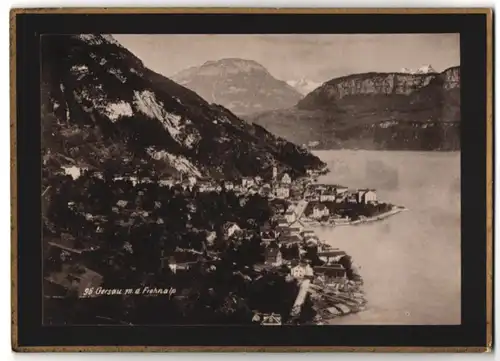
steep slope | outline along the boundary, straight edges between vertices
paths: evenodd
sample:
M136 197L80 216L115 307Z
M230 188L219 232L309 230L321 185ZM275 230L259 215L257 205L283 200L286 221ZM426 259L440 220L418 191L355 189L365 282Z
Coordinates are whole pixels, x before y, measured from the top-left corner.
M320 148L328 149L349 148L373 149L430 150L454 150L460 148L460 67L452 67L441 73L417 74L389 73L368 73L351 75L330 80L309 94L294 107L277 111L258 114L248 119L293 142L304 143L317 140Z
M42 42L42 117L44 136L43 146L45 164L66 165L71 164L117 172L124 172L139 168L155 169L160 173L175 173L180 172L198 175L207 175L220 178L269 173L274 164L296 175L304 174L307 169L324 167L323 163L316 157L283 139L277 138L261 127L248 124L223 107L209 104L194 92L144 67L141 61L108 35L76 35L72 36L45 36Z
M210 61L200 66L186 69L173 76L172 79L182 85L194 91L208 101L222 105L238 115L248 114L256 112L289 107L294 105L303 97L300 93L285 82L275 78L260 64L255 61L235 58L229 58L216 61Z

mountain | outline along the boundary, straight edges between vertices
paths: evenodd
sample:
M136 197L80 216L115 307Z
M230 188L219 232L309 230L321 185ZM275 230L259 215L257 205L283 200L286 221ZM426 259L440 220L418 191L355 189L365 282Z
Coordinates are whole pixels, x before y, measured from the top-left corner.
M416 74L422 74L437 73L431 65L424 65L419 68L415 70L414 70L407 68L402 68L401 73Z
M55 35L44 37L42 44L42 116L44 165L57 167L73 165L112 172L127 172L140 168L170 174L182 173L221 178L262 175L272 171L273 164L294 175L304 175L307 169L316 169L326 166L319 159L303 149L272 134L261 127L247 123L222 106L208 103L194 92L146 68L141 61L109 35Z
M255 61L235 58L229 58L216 61L209 61L200 66L188 68L174 75L172 79L182 85L194 91L208 101L220 104L229 109L234 113L238 115L248 114L256 112L289 107L297 103L303 97L300 93L285 82L275 78L260 64Z
M291 80L287 81L287 84L291 86L297 90L300 94L306 95L320 86L321 86L322 83L320 83L309 80L303 78L299 80Z
M256 114L246 119L265 127L274 133L284 137L293 142L304 144L315 141L319 143L318 148L329 149L349 148L360 149L438 150L455 150L460 148L460 67L452 67L440 73L418 74L388 73L371 73L355 74L330 80L306 96L293 107L286 109Z

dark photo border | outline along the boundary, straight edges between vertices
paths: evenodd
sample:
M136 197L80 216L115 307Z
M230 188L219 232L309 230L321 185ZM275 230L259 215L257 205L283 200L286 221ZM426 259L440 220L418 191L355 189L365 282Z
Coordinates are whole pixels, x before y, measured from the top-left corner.
M285 351L436 352L490 352L493 345L493 57L493 15L491 9L248 9L186 8L182 9L126 8L67 8L63 9L13 9L10 15L11 39L10 53L11 65L11 201L12 223L11 249L12 257L12 349L23 352L62 351ZM461 99L461 263L462 267L461 300L462 324L450 326L308 326L294 327L216 326L42 326L41 208L40 73L40 37L44 34L74 34L78 33L191 34L245 34L422 33L460 33Z

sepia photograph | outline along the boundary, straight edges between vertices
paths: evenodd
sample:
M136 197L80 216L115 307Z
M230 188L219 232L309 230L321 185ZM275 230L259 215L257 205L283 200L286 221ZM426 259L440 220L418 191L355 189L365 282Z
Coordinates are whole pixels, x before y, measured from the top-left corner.
M45 35L41 36L41 71L43 270L43 325L458 325L461 321L460 111L460 36L456 33L439 34L167 35L106 34Z

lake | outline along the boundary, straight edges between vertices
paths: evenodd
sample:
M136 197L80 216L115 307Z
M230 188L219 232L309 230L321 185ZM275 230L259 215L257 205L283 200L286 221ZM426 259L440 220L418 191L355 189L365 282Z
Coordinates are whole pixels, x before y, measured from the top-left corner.
M461 309L460 184L460 152L355 151L337 150L333 151L319 151L313 152L327 163L331 172L319 178L320 183L340 184L353 188L376 188L379 200L407 207L408 211L397 214L381 221L353 226L314 228L319 237L334 246L344 250L353 257L353 261L360 269L368 302L366 311L332 320L332 324L358 325L409 324L460 324Z

